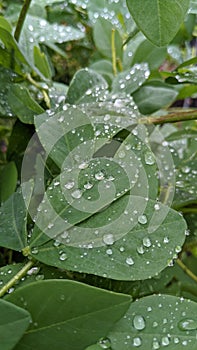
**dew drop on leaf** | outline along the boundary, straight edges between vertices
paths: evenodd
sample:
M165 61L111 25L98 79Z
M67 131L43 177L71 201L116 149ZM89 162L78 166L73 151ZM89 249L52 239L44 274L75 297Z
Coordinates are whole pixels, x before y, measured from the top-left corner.
M160 345L158 341L159 340L153 339L152 349L155 350L159 349L160 347Z
M100 347L103 349L110 349L111 345L111 343L109 339L108 338L104 338L100 340L99 343Z
M134 264L134 262L132 258L133 257L127 257L126 260L126 264L130 266Z
M114 238L113 234L109 233L110 234L105 234L103 237L103 242L107 245L112 245L114 242Z
M168 337L167 336L163 336L165 337L162 337L161 342L162 346L168 346L170 342Z
M32 247L31 253L34 254L38 254L38 249L39 248L35 247L33 249Z
M152 244L150 239L148 238L150 237L144 237L143 240L143 245L146 247L150 247Z
M138 218L138 222L141 224L146 224L147 223L147 219L146 215L140 215Z
M140 315L136 315L133 320L133 324L135 329L138 330L143 330L145 327L146 326L144 318Z
M95 175L95 179L98 180L99 180L99 181L104 179L104 173L100 171L101 172L96 173Z
M67 185L66 183L64 187L67 189L72 189L74 186L74 181L71 181L67 183Z
M152 165L156 162L155 161L153 154L150 152L146 152L145 155L145 163L148 165Z
M65 261L67 258L67 257L66 253L62 252L59 258L61 261Z
M181 320L178 324L179 329L183 331L193 330L197 329L197 321L196 321L192 319L183 319L185 320Z
M133 346L137 347L141 346L142 342L142 341L140 337L137 337L133 338Z

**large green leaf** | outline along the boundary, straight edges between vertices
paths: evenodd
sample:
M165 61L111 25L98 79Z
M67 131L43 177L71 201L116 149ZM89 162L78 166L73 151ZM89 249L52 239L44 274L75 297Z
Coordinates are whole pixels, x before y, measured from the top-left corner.
M12 350L14 347L18 342L28 327L30 323L31 319L29 312L13 304L1 299L0 302L0 332L1 346L1 350Z
M111 346L113 350L129 350L132 348L138 348L142 350L153 349L161 349L165 348L171 350L183 350L181 349L196 350L197 311L197 304L189 300L172 296L162 295L153 295L141 299L131 304L130 308L124 317L116 325L108 337L111 342Z
M15 349L22 350L32 346L38 350L44 349L51 350L57 349L62 350L66 348L70 350L83 349L89 345L98 341L101 336L106 335L114 325L124 314L128 308L131 300L129 296L110 292L85 285L76 282L63 280L50 280L37 282L19 289L9 295L6 299L21 307L25 307L31 314L33 322Z
M29 202L31 195L32 187L30 183L28 183L23 185L23 194L20 187L6 202L4 202L0 209L1 220L0 223L0 246L6 247L15 250L19 251L23 249L27 244L27 233L26 229L27 215L27 206ZM26 195L26 205L23 198L24 195Z
M39 232L32 237L31 244L33 257L47 264L76 271L89 273L120 280L136 280L149 278L162 270L171 263L172 259L176 257L185 239L186 224L180 215L176 212L161 204L150 201L146 203L147 207L144 211L143 215L139 214L144 204L145 199L138 197L133 197L133 207L129 213L125 210L122 219L122 224L117 223L113 216L121 211L125 206L126 196L123 200L111 205L107 213L112 222L113 229L109 230L114 234L110 234L107 226L102 227L98 216L98 220L94 219L87 221L85 229L81 224L61 233L57 239L58 240L43 244L44 240L47 241L47 236ZM126 222L127 218L133 220L132 224L134 227L127 234L123 235L126 229ZM60 231L56 222L54 225L49 222L47 233L56 229ZM103 231L103 242L98 234ZM90 239L90 232L92 232L92 242ZM150 226L155 225L155 231L154 228ZM160 208L158 211L158 204Z
M127 4L128 8L131 13L133 18L141 30L148 39L158 46L164 46L168 44L174 38L180 27L183 21L189 6L189 0L181 0L177 1L171 0L137 0L127 0Z

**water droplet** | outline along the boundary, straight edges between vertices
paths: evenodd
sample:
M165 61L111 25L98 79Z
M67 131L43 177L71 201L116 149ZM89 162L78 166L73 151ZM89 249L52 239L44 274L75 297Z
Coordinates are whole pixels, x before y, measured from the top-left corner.
M170 342L168 337L166 336L164 337L162 337L161 342L162 345L164 346L168 346Z
M61 238L63 238L63 239L68 237L68 233L69 232L65 231L61 234Z
M150 247L152 245L151 241L149 237L144 237L143 240L143 245L146 247Z
M67 258L67 257L66 253L62 252L59 258L61 261L65 261Z
M118 154L119 158L121 158L121 159L125 157L125 155L126 155L124 151L120 151Z
M192 319L183 319L185 320L181 320L178 324L179 329L183 331L192 330L193 330L197 329L197 321L196 321Z
M71 196L76 199L80 199L82 195L82 191L78 189L77 189L75 190L71 193Z
M99 181L104 179L104 173L100 171L101 172L96 173L95 175L95 179L98 180L99 180Z
M114 238L113 234L112 234L108 233L110 234L105 234L103 237L103 242L107 245L112 245L114 242Z
M159 203L156 203L154 206L154 209L157 210L155 211L160 210L160 207Z
M146 215L140 215L138 218L138 222L141 224L146 224L147 223L147 219Z
M140 315L136 315L133 320L133 324L135 329L139 330L143 330L144 329L146 325L145 326L145 321L143 317Z
M89 183L84 184L84 188L87 189L91 189L93 186L93 184L92 184L88 182Z
M144 254L144 250L143 246L139 246L138 248L137 246L137 252L140 254Z
M153 340L152 349L155 350L159 349L160 348L160 344L159 344L158 340Z
M169 238L168 237L164 237L163 241L165 244L169 243Z
M133 338L133 346L137 347L141 346L142 342L142 341L140 337L137 337Z
M132 258L133 257L127 257L126 260L127 265L129 265L130 266L134 264L134 262Z
M88 163L84 162L83 162L77 167L80 169L85 169L90 165Z
M155 163L155 159L152 153L150 152L146 152L145 155L145 163L148 165L153 165Z
M108 338L104 338L100 340L99 343L100 347L104 349L109 349L111 347L111 343L109 339Z
M31 253L34 254L38 254L38 249L39 248L35 247L33 249L32 247Z
M73 188L75 183L73 182L75 181L71 181L67 183L67 185L66 183L64 187L67 189L72 189Z
M49 223L47 227L49 229L50 229L55 225L53 223Z
M112 255L113 251L112 253L112 249L107 249L106 252L107 255Z

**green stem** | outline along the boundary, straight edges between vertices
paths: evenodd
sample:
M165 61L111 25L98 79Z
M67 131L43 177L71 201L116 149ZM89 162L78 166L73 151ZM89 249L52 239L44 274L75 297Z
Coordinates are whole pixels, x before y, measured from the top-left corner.
M50 103L50 99L46 91L48 90L40 86L40 84L35 81L29 73L25 75L26 79L33 85L42 92L43 96L45 102L47 107L50 109L51 107Z
M113 27L111 37L111 42L112 58L112 62L113 72L116 77L117 73L116 60L116 55L115 40L115 30Z
M197 213L197 208L192 207L190 208L182 208L179 210L183 213Z
M153 116L148 117L144 117L140 119L139 120L139 124L153 124L157 125L158 124L173 123L177 122L193 120L197 119L197 111L195 110L194 110L187 112L173 113L169 113L168 115L157 117L151 117Z
M0 297L1 297L15 284L25 275L26 275L27 271L35 264L35 261L31 260L30 260L17 274L0 289Z
M14 36L17 42L19 41L20 36L25 19L31 2L31 0L25 0L24 4L21 10L18 20L15 31Z
M197 277L184 263L179 259L176 260L176 261L179 266L181 267L184 272L196 282L197 282Z

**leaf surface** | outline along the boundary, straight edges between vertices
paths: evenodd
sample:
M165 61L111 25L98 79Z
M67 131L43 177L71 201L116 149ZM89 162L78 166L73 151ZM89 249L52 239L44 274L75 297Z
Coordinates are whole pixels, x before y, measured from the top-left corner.
M33 322L19 343L15 348L22 350L32 346L33 343L36 349L54 350L56 348L64 350L67 347L69 350L82 349L95 342L104 334L106 335L113 326L124 314L128 308L131 300L129 296L110 292L67 280L50 280L37 282L19 289L7 297L8 300L21 307L25 306L31 314Z

